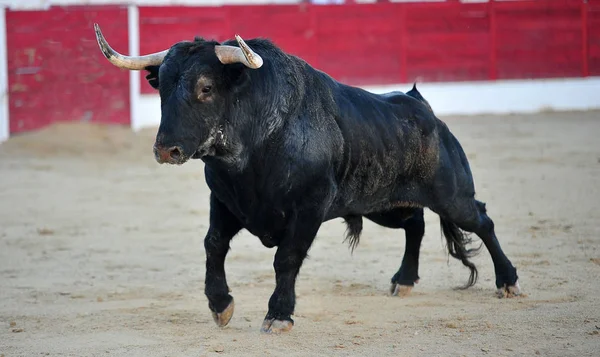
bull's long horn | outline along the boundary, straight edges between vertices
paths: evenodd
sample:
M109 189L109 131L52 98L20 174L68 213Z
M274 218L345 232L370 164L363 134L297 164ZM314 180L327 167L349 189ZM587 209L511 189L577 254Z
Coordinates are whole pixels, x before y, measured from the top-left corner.
M215 52L221 63L225 64L242 63L246 66L253 69L260 68L263 64L262 58L249 47L240 36L236 34L235 36L237 42L240 47L225 45L221 45L215 46Z
M114 65L121 68L132 70L141 70L149 66L161 64L168 51L167 49L163 51L141 56L126 56L117 52L110 47L103 35L98 24L94 24L94 27L98 44L105 57Z

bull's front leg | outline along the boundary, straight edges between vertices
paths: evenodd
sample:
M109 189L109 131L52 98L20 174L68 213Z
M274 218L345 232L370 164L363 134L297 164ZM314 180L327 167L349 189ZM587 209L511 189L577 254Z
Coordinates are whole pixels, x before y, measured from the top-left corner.
M213 318L219 327L226 326L232 317L234 309L234 302L227 285L224 265L225 259L230 247L230 241L242 228L241 224L237 218L230 212L224 204L211 193L210 218L210 225L206 236L204 242L206 257L205 293L208 299L209 307L212 312Z
M285 235L281 241L276 252L274 262L274 267L276 275L276 287L269 301L269 309L261 328L261 332L266 333L276 333L288 331L293 327L294 322L291 316L294 312L295 302L295 286L297 275L322 222L322 217L310 212L297 212L288 223Z

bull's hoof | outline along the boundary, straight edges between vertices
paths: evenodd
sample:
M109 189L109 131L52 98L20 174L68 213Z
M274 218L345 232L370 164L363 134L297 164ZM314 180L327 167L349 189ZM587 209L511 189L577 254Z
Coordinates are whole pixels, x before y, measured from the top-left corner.
M405 297L410 295L414 285L404 285L396 283L392 283L390 286L390 292L391 296L394 296ZM418 280L414 282L418 284Z
M219 327L223 327L227 325L231 319L234 311L234 301L232 298L232 300L228 306L220 313L212 312L212 316L215 322Z
M273 334L278 334L283 332L287 332L291 330L293 326L293 322L288 320L265 319L261 327L261 332L263 333L270 334L275 333Z
M414 286L395 284L391 284L390 289L390 293L392 296L396 296L403 297L409 296Z
M500 298L509 298L521 296L522 294L519 284L518 280L517 280L514 285L509 285L511 286L505 285L504 287L497 289L496 295Z

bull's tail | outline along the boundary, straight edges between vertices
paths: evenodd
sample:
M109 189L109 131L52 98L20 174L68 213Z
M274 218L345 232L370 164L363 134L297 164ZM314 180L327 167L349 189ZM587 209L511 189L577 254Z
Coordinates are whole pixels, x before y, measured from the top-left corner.
M468 258L475 256L481 250L481 244L478 248L467 249L467 245L471 243L472 239L455 224L440 217L441 229L444 236L447 242L448 251L451 256L461 261L464 265L470 269L470 274L468 282L459 289L466 289L472 286L476 283L478 276L478 272L476 267Z
M346 236L344 242L348 241L352 253L358 245L360 240L361 231L362 233L363 223L362 216L356 215L349 215L343 217L347 225Z

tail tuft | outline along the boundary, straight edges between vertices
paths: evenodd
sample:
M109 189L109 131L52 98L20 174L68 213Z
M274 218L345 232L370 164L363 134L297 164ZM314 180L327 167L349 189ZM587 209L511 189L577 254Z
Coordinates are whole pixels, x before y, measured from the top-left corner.
M465 247L472 242L472 239L455 224L440 217L441 229L443 234L446 239L448 251L451 256L461 261L464 265L470 269L470 274L468 282L462 287L459 289L466 289L472 286L477 282L478 272L476 267L468 258L472 257L479 253L482 245L476 248L468 249Z
M363 223L362 216L356 215L351 215L343 217L347 225L346 236L344 242L348 241L350 247L352 252L358 246L360 239L361 231L362 233Z

